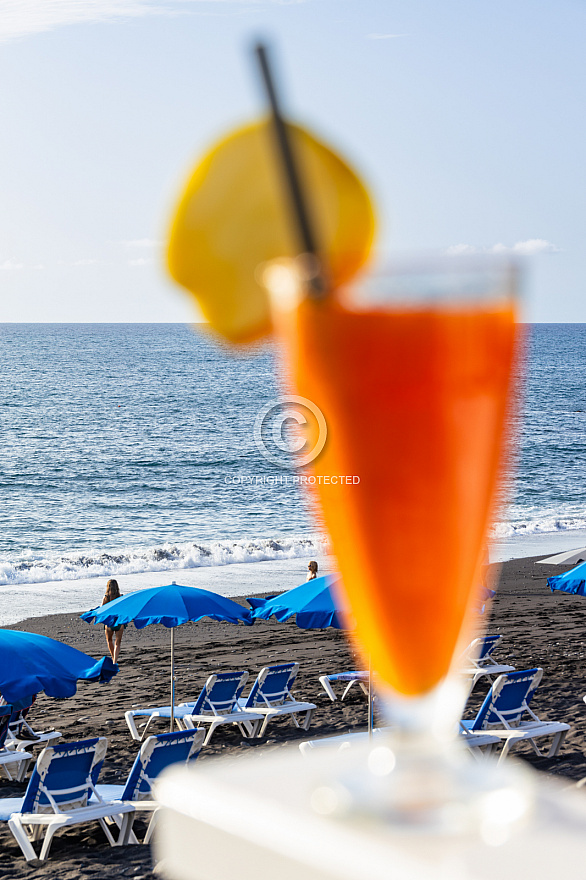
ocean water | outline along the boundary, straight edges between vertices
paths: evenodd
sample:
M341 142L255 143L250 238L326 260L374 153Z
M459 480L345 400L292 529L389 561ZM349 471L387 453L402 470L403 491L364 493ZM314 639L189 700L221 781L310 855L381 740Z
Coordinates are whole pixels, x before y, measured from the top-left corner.
M584 467L586 463L586 324L563 324L559 325L535 325L528 329L527 374L520 429L520 455L509 503L500 522L494 527L494 538L505 539L565 533L586 529L586 482L584 478Z
M253 428L258 413L279 398L273 359L269 349L258 349L254 357L234 357L185 325L29 325L0 325L2 454L0 471L0 624L34 614L88 607L100 600L94 578L118 577L134 588L164 581L167 572L187 583L190 572L201 586L202 570L219 591L238 595L238 583L276 590L302 580L307 558L328 558L323 527L307 512L300 489L288 472L267 459L256 445ZM586 325L538 325L529 329L527 375L518 470L513 495L494 531L496 556L529 555L537 545L549 548L579 546L586 528L586 489L583 476L586 447Z

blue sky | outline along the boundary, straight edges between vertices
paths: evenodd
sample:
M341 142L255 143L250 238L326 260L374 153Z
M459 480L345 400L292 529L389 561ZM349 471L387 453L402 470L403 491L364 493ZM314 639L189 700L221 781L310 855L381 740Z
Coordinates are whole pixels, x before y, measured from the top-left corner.
M263 103L248 47L258 35L274 44L289 114L337 146L362 171L374 194L380 219L378 246L385 254L408 249L511 250L526 255L527 320L586 322L586 263L582 238L586 203L585 55L586 5L578 0L313 0L302 2L205 0L0 0L0 192L0 321L190 321L196 315L190 300L165 277L161 255L171 209L182 181L200 152L228 128L259 115Z

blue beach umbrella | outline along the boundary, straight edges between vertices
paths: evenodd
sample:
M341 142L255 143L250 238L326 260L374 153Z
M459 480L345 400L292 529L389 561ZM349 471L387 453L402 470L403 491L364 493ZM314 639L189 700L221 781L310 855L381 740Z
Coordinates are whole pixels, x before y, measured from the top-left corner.
M584 562L562 575L551 577L547 579L547 583L552 592L559 591L575 595L586 596L586 562Z
M303 629L317 629L331 627L344 630L339 614L346 609L341 603L341 596L334 597L331 588L338 579L335 575L324 575L306 582L279 595L262 599L248 598L247 600L253 609L252 618L268 620L273 616L282 623L294 616L297 627Z
M8 703L14 703L43 691L50 697L69 697L75 694L78 681L107 682L117 673L118 667L112 663L111 658L104 657L99 661L61 642L41 635L14 630L0 629L0 692Z
M213 620L252 625L253 622L249 611L230 599L204 589L173 584L141 590L118 598L106 604L93 609L81 615L81 618L89 623L98 623L110 627L133 622L138 630L152 624L160 624L171 629L171 707L170 730L174 728L175 681L174 668L174 628L189 621L196 622L206 617Z
M344 599L344 593L335 590L335 585L339 578L335 575L325 575L306 582L279 595L262 598L246 598L252 609L252 618L268 620L274 616L279 622L284 622L294 617L298 627L304 629L312 629L333 627L339 629L353 628L343 626L341 621L344 617L347 622L352 620L352 616ZM484 614L486 601L494 597L496 591L483 587L478 596L477 611Z

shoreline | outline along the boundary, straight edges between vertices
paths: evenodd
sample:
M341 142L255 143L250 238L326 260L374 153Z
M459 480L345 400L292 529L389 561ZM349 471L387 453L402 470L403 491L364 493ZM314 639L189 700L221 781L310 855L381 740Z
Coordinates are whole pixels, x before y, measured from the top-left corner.
M282 592L298 585L306 579L308 557L295 557L290 559L274 560L184 569L175 569L124 575L111 575L119 581L122 594L150 587L161 586L175 581L184 585L207 589L233 599L254 595ZM103 576L67 581L52 581L35 584L13 584L0 587L0 627L7 627L32 617L26 611L32 606L40 610L39 618L53 614L79 614L101 603L108 578ZM316 556L319 566L319 574L328 574L335 570L333 556Z
M233 599L240 599L247 596L282 592L298 585L305 580L308 557L294 557L290 558L179 569L171 569L110 576L119 579L122 592L126 593L175 581L188 586L202 587ZM80 614L100 604L108 577L102 575L69 580L8 584L0 586L0 627L6 627L31 619L58 614ZM490 564L544 557L586 545L586 531L575 531L561 533L549 533L493 542L490 547ZM318 554L319 574L327 574L335 571L335 561L332 555ZM38 614L30 616L30 607L38 609ZM551 573L562 573L565 568L556 568Z
M479 619L480 629L484 627L483 621L492 620L501 597L506 602L511 596L538 597L550 596L554 601L559 599L560 594L552 594L547 587L547 578L564 572L565 566L536 564L544 555L540 554L536 556L523 556L490 563L486 584L497 591L491 605L487 605L487 614ZM79 615L88 609L84 607L70 611L59 611L29 616L2 626L7 629L25 629L54 637L49 632L56 629L62 635L71 630L76 641L85 641L84 632L99 631L102 637L103 626L82 622ZM231 591L222 593L248 609L246 596L263 597L271 594L283 592L301 584L304 579L298 576L303 573L304 560L293 560L238 564L229 567L245 567L267 566L267 571L274 584L270 589L254 589L253 577L249 587L241 593ZM319 562L319 575L335 572L334 559L330 557ZM155 583L149 582L148 586L156 586L171 582L166 576L176 572L159 572ZM148 627L139 631L130 623L126 629L138 633L158 631L169 632L163 627ZM535 592L530 589L530 581L539 581L542 589ZM90 579L98 583L103 592L105 577ZM123 586L131 578L144 579L143 574L124 577ZM198 624L183 624L175 630L177 634L185 626L202 626ZM135 586L125 592L133 592L143 587ZM77 631L76 620L81 624L81 632ZM185 585L202 586L198 582ZM586 617L586 599L583 604ZM285 565L293 570L283 570ZM162 639L156 638L157 645ZM278 576L279 584L275 583ZM193 580L204 579L197 577Z

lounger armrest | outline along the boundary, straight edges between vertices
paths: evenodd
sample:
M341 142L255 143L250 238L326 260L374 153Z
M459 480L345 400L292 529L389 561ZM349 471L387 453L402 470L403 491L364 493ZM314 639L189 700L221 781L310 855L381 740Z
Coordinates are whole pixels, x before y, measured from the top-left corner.
M65 825L75 824L115 815L120 815L135 811L135 806L132 802L112 801L101 803L97 802L78 808L58 813L23 813L15 814L23 825L48 824L58 823Z

